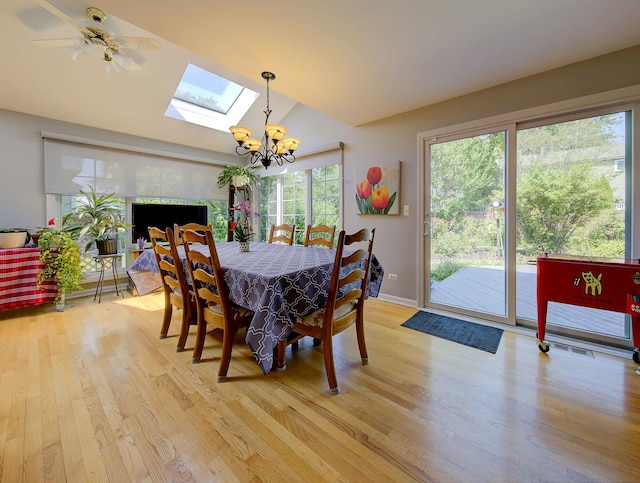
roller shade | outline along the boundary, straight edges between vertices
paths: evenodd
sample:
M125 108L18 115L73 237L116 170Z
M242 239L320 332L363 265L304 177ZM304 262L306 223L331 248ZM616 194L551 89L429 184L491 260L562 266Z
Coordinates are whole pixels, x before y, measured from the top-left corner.
M226 200L228 192L217 188L216 182L222 166L175 158L168 156L66 141L44 137L44 158L45 192L49 194L77 194L80 189L85 190L92 186L100 193L114 192L121 197L144 197L201 200Z

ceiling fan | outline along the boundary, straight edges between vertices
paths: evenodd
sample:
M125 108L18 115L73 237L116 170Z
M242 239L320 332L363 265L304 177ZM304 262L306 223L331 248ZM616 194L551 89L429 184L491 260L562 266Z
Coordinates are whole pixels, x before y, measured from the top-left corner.
M97 7L87 7L86 13L91 22L78 23L57 7L46 0L37 0L38 4L62 20L74 26L81 33L80 37L72 38L37 40L32 40L33 44L49 47L67 47L71 49L73 60L80 54L88 52L93 45L102 51L103 59L108 62L107 69L118 66L128 70L142 70L138 64L127 51L148 49L158 50L162 47L154 38L142 37L118 36L107 30L103 25L107 18L106 14Z

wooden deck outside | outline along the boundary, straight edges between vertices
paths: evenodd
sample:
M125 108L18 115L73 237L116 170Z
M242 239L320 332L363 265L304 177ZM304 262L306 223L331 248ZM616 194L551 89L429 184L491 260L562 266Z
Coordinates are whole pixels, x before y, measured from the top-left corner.
M506 289L505 271L501 267L489 266L466 266L444 280L431 284L431 301L459 307L504 316L506 309L505 305ZM547 323L614 337L626 338L625 314L552 302L548 306ZM516 277L516 310L518 318L537 322L537 306L536 293L537 275L535 266L518 265Z

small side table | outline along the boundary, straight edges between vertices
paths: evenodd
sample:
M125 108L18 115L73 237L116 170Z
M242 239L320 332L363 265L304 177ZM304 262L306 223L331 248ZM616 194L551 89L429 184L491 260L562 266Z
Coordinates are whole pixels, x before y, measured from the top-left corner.
M121 295L124 299L124 292L118 288L118 275L117 264L121 261L123 254L119 253L114 254L100 255L94 255L93 259L100 264L100 272L95 294L94 295L94 302L98 296L98 303L100 303L104 281L105 271L105 264L109 259L111 262L111 269L116 291L116 295Z

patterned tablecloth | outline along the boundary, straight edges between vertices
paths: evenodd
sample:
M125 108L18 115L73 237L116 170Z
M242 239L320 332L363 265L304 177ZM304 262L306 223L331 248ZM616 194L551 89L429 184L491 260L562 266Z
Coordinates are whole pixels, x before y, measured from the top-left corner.
M247 332L246 341L265 375L272 369L273 351L278 341L287 337L296 317L303 316L322 307L326 301L335 252L325 248L296 246L251 242L251 251L244 253L239 252L238 242L221 242L216 245L225 280L230 290L230 297L233 302L256 313ZM384 272L382 267L374 256L367 295L378 296ZM129 269L158 271L153 251L148 249L139 256ZM184 257L184 249L178 246L180 257Z
M17 248L15 249L0 249L0 310L6 310L41 304L47 302L52 302L55 298L57 291L57 286L55 282L51 281L44 282L41 289L37 286L37 275L42 269L42 263L40 259L40 250L36 248Z

